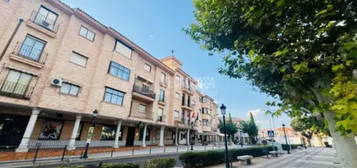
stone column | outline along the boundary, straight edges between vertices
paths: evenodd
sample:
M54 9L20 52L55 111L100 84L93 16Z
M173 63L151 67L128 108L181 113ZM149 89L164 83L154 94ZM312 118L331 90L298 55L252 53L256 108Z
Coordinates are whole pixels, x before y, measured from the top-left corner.
M115 137L114 148L119 148L119 137L121 134L121 128L122 120L118 120L120 121L117 121L117 127Z
M190 145L190 129L187 129L187 140L186 141L187 145Z
M179 137L179 132L178 134L179 129L177 128L176 127L175 138L175 144L177 147L179 143L178 142L179 140L178 135Z
M23 137L19 146L16 150L16 152L27 152L28 150L28 144L33 131L39 114L40 112L40 110L36 108L35 107L32 111L32 114L30 118L24 133Z
M161 126L160 133L160 141L159 146L164 146L164 131L165 127L163 126Z
M77 114L74 126L72 132L68 147L68 150L74 150L76 148L75 145L76 138L78 131L80 125L81 117L82 116L78 115Z
M146 147L146 136L147 128L147 124L145 124L144 127L142 141L142 147Z

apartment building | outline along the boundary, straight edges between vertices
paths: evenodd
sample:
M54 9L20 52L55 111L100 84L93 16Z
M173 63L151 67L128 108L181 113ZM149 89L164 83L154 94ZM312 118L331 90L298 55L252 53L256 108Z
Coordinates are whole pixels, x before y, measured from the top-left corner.
M191 77L181 69L182 63L173 56L159 60L112 28L102 24L80 9L74 9L58 0L0 0L0 137L0 146L6 146L20 152L33 148L38 144L51 147L62 147L67 144L69 149L83 148L89 139L90 145L96 147L111 147L118 148L122 146L170 145L189 144L191 140L197 140L200 134L206 133L213 137L221 136L217 131L218 120L217 113L217 106L212 98L208 102L203 102L204 97L209 97L196 90L197 81ZM208 117L203 107L208 108L211 113Z

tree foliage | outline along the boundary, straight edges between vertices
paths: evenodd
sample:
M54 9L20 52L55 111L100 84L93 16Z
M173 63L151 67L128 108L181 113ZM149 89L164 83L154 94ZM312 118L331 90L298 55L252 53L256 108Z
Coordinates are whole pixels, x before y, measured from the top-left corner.
M236 124L237 123L234 123L231 117L231 114L229 114L229 117L227 121L226 119L225 125L226 123L225 127L226 127L224 130L223 120L220 120L218 127L221 133L225 133L232 139L234 138L234 134L236 134L238 130L238 128Z
M353 0L252 0L194 0L196 22L185 30L193 39L202 44L202 46L213 53L218 52L229 53L223 58L224 63L219 72L234 78L245 78L261 90L280 101L268 103L281 108L276 113L286 112L291 116L300 116L304 114L319 113L331 111L335 112L337 130L346 135L357 135L357 83L353 79L353 71L357 66L357 2Z
M250 120L248 121L244 121L240 122L239 128L243 131L243 132L248 134L251 141L251 142L255 144L256 143L256 139L258 134L258 128L256 124L253 116L251 112L250 115Z

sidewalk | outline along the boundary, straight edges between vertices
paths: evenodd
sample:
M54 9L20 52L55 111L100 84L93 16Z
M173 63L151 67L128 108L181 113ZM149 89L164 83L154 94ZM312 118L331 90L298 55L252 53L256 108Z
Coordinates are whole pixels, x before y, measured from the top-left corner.
M258 157L253 159L251 165L247 165L241 162L233 162L233 168L239 167L240 168L338 168L342 167L338 164L333 163L336 159L336 158L334 149L330 148L310 148L305 150L295 150L290 154L285 154L279 157L269 157L271 158L263 157ZM220 165L207 167L210 168L224 168L224 164Z

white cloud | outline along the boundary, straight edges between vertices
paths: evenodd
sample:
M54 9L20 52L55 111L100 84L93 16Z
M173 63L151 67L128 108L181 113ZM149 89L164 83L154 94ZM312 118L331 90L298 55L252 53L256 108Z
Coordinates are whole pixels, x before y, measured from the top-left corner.
M263 109L257 108L259 109L255 109L248 111L246 115L248 119L250 117L250 113L252 113L253 117L256 118L261 115L264 111Z

